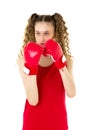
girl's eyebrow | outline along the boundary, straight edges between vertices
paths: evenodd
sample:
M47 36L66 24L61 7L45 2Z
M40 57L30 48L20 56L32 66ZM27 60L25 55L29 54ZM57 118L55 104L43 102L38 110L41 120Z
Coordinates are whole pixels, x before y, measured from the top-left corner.
M39 32L41 31L35 30L35 32ZM48 31L43 31L46 32L50 32Z

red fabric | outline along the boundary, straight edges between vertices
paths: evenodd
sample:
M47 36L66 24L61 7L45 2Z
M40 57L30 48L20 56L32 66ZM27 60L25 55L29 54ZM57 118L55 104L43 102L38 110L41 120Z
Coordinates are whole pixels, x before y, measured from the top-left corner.
M65 101L65 93L62 81L60 74L58 70L55 66L55 64L50 65L52 66L47 67L43 67L39 66L37 77L37 81L39 93L39 102L37 106L31 106L28 101L29 100L26 100L25 107L23 115L23 126L22 130L66 130L68 129L67 116Z

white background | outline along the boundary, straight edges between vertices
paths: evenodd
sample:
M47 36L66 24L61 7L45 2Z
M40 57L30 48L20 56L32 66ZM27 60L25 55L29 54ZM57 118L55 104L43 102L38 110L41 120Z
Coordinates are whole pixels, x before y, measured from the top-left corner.
M24 89L18 70L16 63L16 58L22 43L24 30L28 17L33 13L44 14L52 14L56 12L58 12L62 14L66 22L68 27L68 31L70 34L71 46L71 50L74 57L74 79L76 84L77 94L75 98L71 99L67 98L67 106L69 122L69 130L87 130L87 100L86 102L87 96L87 82L86 78L87 70L86 65L87 67L86 59L87 51L86 47L87 41L87 23L86 4L86 0L51 0L53 1L47 0L42 1L34 0L13 0L15 1L9 0L2 0L4 1L0 1L0 130L21 130L22 128L22 116L24 108L25 98L25 93Z

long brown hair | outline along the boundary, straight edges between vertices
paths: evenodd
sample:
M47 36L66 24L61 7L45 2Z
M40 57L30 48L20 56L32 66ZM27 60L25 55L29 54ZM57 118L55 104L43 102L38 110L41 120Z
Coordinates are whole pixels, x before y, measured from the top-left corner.
M55 39L61 46L65 56L71 57L70 47L69 46L69 35L67 31L68 30L66 26L66 23L63 18L59 13L55 13L52 15L39 15L35 13L33 14L32 14L30 18L28 20L27 24L25 28L23 43L23 44L20 50L19 56L23 56L23 50L26 44L31 41L35 41L35 29L34 31L35 23L37 22L41 22L45 21L43 22L48 22L52 23L53 27L54 25L55 33Z

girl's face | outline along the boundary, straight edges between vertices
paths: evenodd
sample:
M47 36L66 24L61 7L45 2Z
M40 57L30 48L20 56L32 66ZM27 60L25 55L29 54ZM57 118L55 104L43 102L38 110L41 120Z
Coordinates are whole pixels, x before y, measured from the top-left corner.
M36 43L42 45L44 47L46 41L50 39L53 39L54 37L54 28L52 24L53 23L47 22L37 22L35 25L35 35Z

